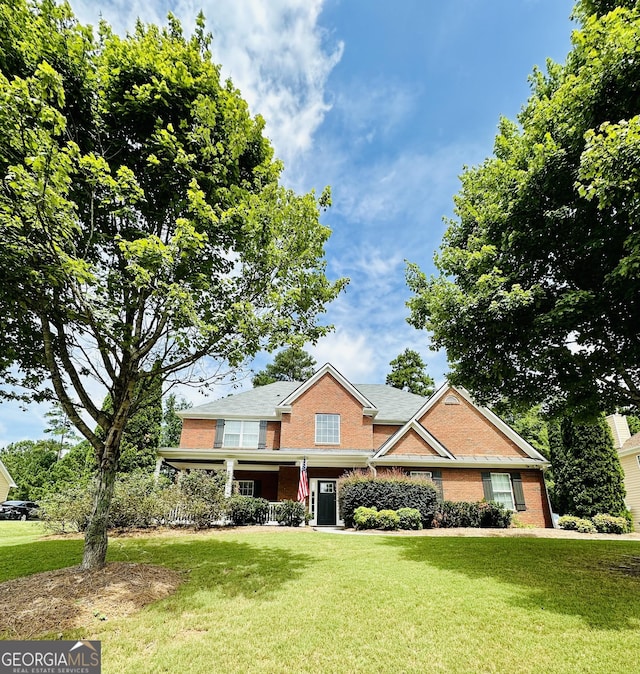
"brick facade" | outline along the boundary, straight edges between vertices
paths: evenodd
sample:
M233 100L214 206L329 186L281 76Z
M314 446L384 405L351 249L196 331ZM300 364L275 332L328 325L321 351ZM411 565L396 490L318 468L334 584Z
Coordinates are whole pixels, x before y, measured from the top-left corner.
M291 414L283 414L281 433L281 447L287 448L358 449L373 450L373 425L371 417L363 415L363 405L348 391L330 375L326 374L312 387L303 393L293 402ZM340 415L340 444L319 444L315 442L315 415L320 413Z
M208 449L213 448L214 444L216 428L216 420L206 419L199 419L185 418L183 421L180 443L180 448L197 449Z
M439 456L439 454L422 439L415 430L411 429L401 438L398 441L388 453L388 455L393 455L397 454L404 455L434 455Z
M456 395L454 390L450 389L448 393L441 396L437 403L426 412L420 419L420 423L453 454L457 456L489 456L523 457L527 455L492 424L487 419L480 411L472 406L461 395ZM459 402L455 405L445 402L449 395L454 395Z

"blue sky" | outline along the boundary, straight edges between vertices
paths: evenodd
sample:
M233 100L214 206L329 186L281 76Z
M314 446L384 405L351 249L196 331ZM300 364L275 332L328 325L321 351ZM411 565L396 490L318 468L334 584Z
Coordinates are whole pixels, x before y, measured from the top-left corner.
M266 132L286 166L282 181L299 192L332 186L333 206L322 219L334 231L326 250L329 276L348 276L352 280L345 293L329 307L325 318L336 331L308 350L320 365L328 361L355 383L383 383L391 360L407 347L420 351L437 383L441 383L447 370L445 354L430 352L428 335L407 325L406 301L410 295L404 280L405 259L419 264L426 273L434 272L433 259L445 228L443 217L452 216L453 195L458 191L458 177L465 165L475 165L491 154L500 115L514 118L529 95L528 76L535 65L543 67L547 58L563 62L570 48L572 0L397 0L158 0L70 0L79 20L95 25L100 14L121 34L132 28L138 16L144 22L164 23L168 10L175 14L190 33L199 9L204 11L209 29L214 35L213 56L242 92L252 111L266 118ZM0 405L0 446L21 439L42 437L44 408L35 406L21 412L17 405ZM184 391L196 404L204 398L195 390ZM258 357L252 368L261 369L271 356Z

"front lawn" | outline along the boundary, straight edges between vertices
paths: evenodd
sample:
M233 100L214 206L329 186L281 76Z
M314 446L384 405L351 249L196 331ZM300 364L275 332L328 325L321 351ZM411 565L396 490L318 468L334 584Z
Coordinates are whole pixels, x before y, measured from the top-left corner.
M111 539L109 560L160 564L183 572L185 581L176 594L124 619L91 622L85 630L64 635L69 638L84 637L102 640L104 674L119 672L297 672L551 672L637 672L640 659L640 543L632 541L575 540L528 538L482 538L359 536L265 528L261 530L235 530ZM0 546L0 580L79 563L82 542L78 540L37 540L22 544ZM0 545L5 541L4 528L0 527Z

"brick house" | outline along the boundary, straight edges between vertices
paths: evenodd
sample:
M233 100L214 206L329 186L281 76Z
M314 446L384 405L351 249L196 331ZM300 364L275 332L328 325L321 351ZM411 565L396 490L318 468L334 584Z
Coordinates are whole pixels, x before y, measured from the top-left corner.
M309 484L308 506L312 525L341 525L337 495L337 479L350 469L379 470L397 467L411 475L426 475L433 480L442 498L461 501L497 500L517 512L520 522L541 527L552 527L550 508L542 472L549 466L545 458L488 409L475 405L467 391L445 385L428 399L384 385L353 385L328 363L305 382L276 382L179 412L184 421L179 448L161 448L160 459L180 470L199 468L227 471L227 494L235 483L240 494L260 496L272 502L297 498L301 462L306 459Z

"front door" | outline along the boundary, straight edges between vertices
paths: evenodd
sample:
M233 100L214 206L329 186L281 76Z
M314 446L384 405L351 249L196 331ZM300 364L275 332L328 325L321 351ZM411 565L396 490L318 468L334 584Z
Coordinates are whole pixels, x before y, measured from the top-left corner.
M336 480L318 480L318 487L317 525L331 525L335 526L337 522L336 517Z

